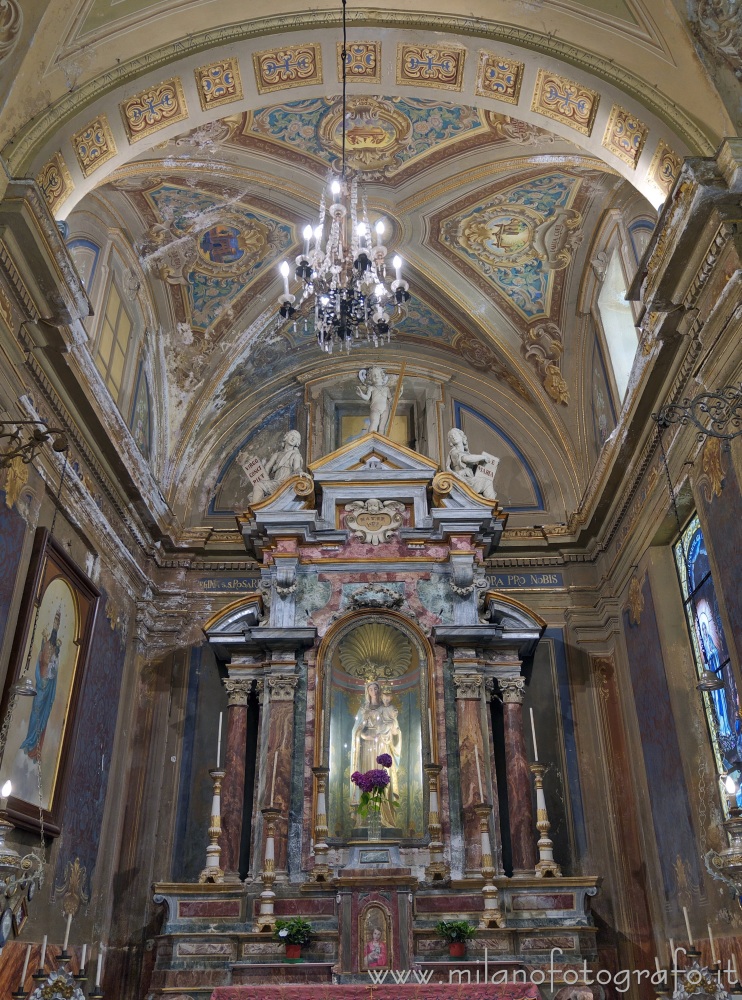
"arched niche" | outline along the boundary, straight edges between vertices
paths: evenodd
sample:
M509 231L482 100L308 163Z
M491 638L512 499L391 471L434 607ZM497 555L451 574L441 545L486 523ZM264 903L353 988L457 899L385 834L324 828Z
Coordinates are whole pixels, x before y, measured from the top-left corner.
M382 838L409 844L421 843L425 833L426 787L422 761L430 759L431 719L435 717L431 646L413 621L399 612L375 611L355 611L343 617L324 637L318 655L318 700L321 738L315 750L316 763L328 766L327 801L329 843L340 844L366 835L366 821L358 812L359 791L349 778L355 770L363 772L379 766L375 758L383 752L392 755L390 792L398 797L396 810L386 802L382 808Z

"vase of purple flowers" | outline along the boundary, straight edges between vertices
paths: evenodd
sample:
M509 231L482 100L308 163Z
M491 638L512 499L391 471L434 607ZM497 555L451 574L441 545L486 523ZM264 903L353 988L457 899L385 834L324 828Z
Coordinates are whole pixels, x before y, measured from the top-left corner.
M381 767L363 772L354 772L351 776L351 781L362 791L358 805L358 814L366 819L367 825L367 832L369 841L379 841L381 837L381 813L382 801L387 793L387 789L390 783L390 776L387 768L391 767L393 762L390 754L381 754L375 760ZM390 798L390 805L396 809L397 803Z

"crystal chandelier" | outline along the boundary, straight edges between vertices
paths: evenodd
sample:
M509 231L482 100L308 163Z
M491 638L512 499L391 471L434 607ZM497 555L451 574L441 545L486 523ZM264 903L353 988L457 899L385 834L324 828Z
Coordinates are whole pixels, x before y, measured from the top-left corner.
M392 327L406 316L405 304L410 298L408 283L402 278L402 260L398 255L393 258L394 278L385 265L387 249L384 245L385 222L381 218L371 227L365 198L357 175L346 169L346 0L342 0L343 17L342 76L342 167L340 175L331 175L320 202L318 224L314 229L308 224L303 231L304 249L296 258L295 279L301 282L299 306L289 287L290 264L285 260L280 266L284 289L279 301L281 319L290 319L307 303L307 312L313 305L314 327L319 347L331 354L335 343L349 351L352 343L362 338L376 346L390 340Z

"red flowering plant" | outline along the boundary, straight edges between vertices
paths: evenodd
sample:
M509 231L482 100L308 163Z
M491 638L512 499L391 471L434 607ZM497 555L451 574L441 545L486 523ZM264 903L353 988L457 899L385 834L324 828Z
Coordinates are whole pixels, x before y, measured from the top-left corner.
M382 800L390 783L390 773L385 769L391 767L393 763L391 755L385 753L377 756L376 761L382 767L362 772L355 771L351 776L351 780L362 792L358 805L358 811L361 816L367 816L369 811L380 812ZM389 802L392 808L397 808L398 804L392 797Z

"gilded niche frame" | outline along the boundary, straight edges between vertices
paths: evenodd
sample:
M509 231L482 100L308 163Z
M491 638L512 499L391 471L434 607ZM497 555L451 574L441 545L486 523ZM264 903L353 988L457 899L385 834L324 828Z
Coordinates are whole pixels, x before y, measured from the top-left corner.
M434 669L435 659L431 645L412 617L395 610L367 608L350 611L332 625L323 638L318 651L315 696L315 708L318 739L314 742L314 764L329 767L333 772L330 756L331 722L333 705L335 701L333 687L333 665L338 658L340 645L356 630L371 625L390 627L400 632L414 650L419 675L415 685L418 691L421 811L419 832L412 834L408 830L394 837L402 846L419 846L427 843L428 784L424 776L424 766L431 758L431 735L435 742L432 749L433 759L437 759L437 739L435 734L436 700L434 681ZM348 836L338 835L330 824L334 809L332 784L327 785L328 845L337 846L348 842Z
M13 688L17 683L31 680L38 693L33 697L16 696L9 722L5 752L1 767L0 780L11 779L14 788L8 802L8 816L17 827L40 831L40 805L45 834L55 836L60 833L62 808L65 800L73 750L81 709L81 699L100 596L100 592L44 527L36 532L11 651L8 671L0 705L0 714L5 720L11 701Z

